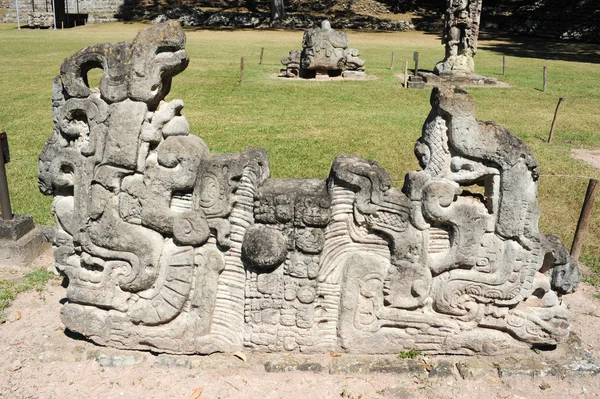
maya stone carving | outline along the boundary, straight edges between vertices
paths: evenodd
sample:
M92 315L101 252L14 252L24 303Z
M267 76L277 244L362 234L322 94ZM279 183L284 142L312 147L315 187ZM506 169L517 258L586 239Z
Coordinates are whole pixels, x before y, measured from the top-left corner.
M39 158L39 188L52 196L57 230L53 242L56 268L68 278L67 300L60 314L66 327L106 346L174 353L209 353L234 350L374 353L395 353L413 348L429 353L492 354L525 347L560 343L568 336L570 314L559 297L576 289L580 271L556 237L538 233L539 211L536 195L539 166L528 146L499 125L476 121L473 101L459 88L432 90L430 112L414 150L424 170L407 173L403 189L394 188L389 174L375 162L348 155L337 156L327 179L269 179L269 159L264 149L250 149L238 154L212 154L201 139L190 133L181 100L164 101L173 77L188 66L184 35L176 22L167 22L142 30L132 43L102 44L85 48L64 61L53 87L54 130ZM97 66L105 71L99 89L89 88L86 73Z
M291 50L288 56L282 58L281 62L286 68L283 72L283 76L292 77L314 78L316 75L365 77L364 68L365 61L359 58L359 50L348 47L348 38L345 33L332 29L329 21L324 20L319 28L310 29L304 32L302 44L302 51Z
M444 29L441 43L445 44L445 58L435 66L434 73L443 76L466 76L474 73L474 58L477 48L477 43L482 3L482 0L446 0L446 7Z

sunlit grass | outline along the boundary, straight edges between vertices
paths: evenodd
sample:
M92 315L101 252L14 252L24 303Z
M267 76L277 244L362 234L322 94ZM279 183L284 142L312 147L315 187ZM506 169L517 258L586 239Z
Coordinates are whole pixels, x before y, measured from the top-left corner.
M291 50L301 48L302 31L198 31L187 31L187 47L191 61L188 69L174 79L169 99L182 98L187 106L183 111L190 123L192 132L202 137L213 152L238 152L247 147L264 147L269 151L272 177L326 177L333 159L337 154L348 153L376 160L392 174L396 186L402 185L405 172L419 168L413 154L413 143L419 137L422 124L430 109L429 90L404 90L394 75L404 69L404 60L412 60L413 51L420 51L420 68L431 70L444 52L437 35L414 32L382 33L348 32L350 45L359 49L366 62L367 72L374 79L365 81L315 82L282 80L273 78L282 65L278 61ZM587 179L552 175L574 175L600 178L600 172L570 157L572 148L600 148L600 64L568 61L571 57L540 52L539 56L553 59L507 57L507 76L503 79L513 87L506 89L468 89L476 103L479 120L492 120L505 126L531 146L542 166L539 195L542 211L540 231L556 233L570 245L587 185ZM108 24L87 26L63 31L17 30L11 25L0 32L0 130L9 133L13 161L8 166L14 212L33 215L37 223L53 224L50 209L51 199L38 193L36 180L38 155L52 130L51 85L63 59L88 44L132 40L143 24ZM480 49L475 59L477 73L502 79L502 54L495 42L480 41ZM595 211L581 259L600 272L600 211ZM558 97L568 98L561 107L553 144L545 143ZM543 66L548 66L548 92L541 92ZM238 85L240 57L245 57L245 81ZM263 66L258 64L261 47L265 49ZM390 71L391 52L395 54L395 69Z
M54 274L44 269L37 269L25 274L23 281L0 280L0 325L7 319L4 311L16 297L19 294L25 292L34 290L42 294L48 281L57 277Z

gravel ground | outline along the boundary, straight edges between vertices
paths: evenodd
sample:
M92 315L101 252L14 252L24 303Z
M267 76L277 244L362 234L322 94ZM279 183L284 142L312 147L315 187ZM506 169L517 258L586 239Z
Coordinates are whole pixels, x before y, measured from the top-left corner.
M132 352L100 347L64 330L59 318L59 310L66 290L56 280L51 282L43 293L31 292L21 294L7 310L8 321L0 326L0 399L15 398L166 398L170 399L265 398L344 398L348 399L385 398L589 398L600 397L600 375L588 373L548 375L548 371L531 367L518 375L501 377L503 367L508 370L517 362L516 358L494 359L496 369L488 369L474 378L462 379L455 364L475 360L467 357L431 357L415 360L411 363L447 364L449 368L437 377L424 371L399 370L393 357L367 357L358 359L365 364L374 359L383 359L396 364L380 371L338 374L329 374L326 368L338 361L355 359L347 355L334 358L330 355L289 356L246 353L246 362L232 354L205 356L168 356L142 352ZM600 307L596 288L583 284L578 292L565 297L574 314L572 330L581 340L578 344L584 352L597 357L600 353ZM14 271L2 269L0 279L15 275ZM285 366L271 368L272 373L265 371L265 364ZM38 264L51 261L47 254Z

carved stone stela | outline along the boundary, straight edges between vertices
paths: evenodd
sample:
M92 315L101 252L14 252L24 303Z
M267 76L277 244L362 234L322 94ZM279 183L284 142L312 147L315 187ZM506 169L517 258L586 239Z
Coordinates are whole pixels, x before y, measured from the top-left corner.
M348 155L337 156L327 179L270 179L268 154L262 149L250 149L238 154L212 154L200 138L190 134L181 99L164 102L173 77L188 65L184 33L174 21L145 28L132 42L88 46L64 61L53 87L54 130L39 158L39 184L41 192L52 195L57 232L53 243L57 269L68 278L67 301L60 312L64 326L106 346L174 353L208 353L233 350L374 353L394 353L415 348L427 353L492 354L529 346L560 343L566 339L571 315L558 295L574 291L579 278L578 268L557 238L538 233L537 179L540 167L527 146L499 125L476 121L472 99L460 89L433 89L430 112L415 150L424 170L408 173L403 190L392 188L390 175L376 163ZM105 71L98 90L87 86L87 71L98 66ZM480 194L467 191L480 186Z
M483 0L446 0L446 7L443 37L442 42L445 46L445 58L437 64L434 69L434 73L443 76L467 76L474 73L474 58L477 48L477 43L478 37L482 3Z
M362 78L366 76L364 67L365 61L359 57L359 50L348 47L348 36L343 32L332 29L329 21L323 20L320 28L310 29L304 32L302 44L303 50L290 50L288 56L282 58L281 63L287 68L282 71L282 76L292 78L296 77L311 78L329 76L340 76L351 78Z

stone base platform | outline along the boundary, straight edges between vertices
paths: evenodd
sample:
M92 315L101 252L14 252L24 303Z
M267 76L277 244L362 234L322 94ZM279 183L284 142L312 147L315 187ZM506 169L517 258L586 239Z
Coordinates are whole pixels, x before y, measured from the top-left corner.
M397 355L355 355L331 353L327 355L279 354L215 354L208 356L195 356L156 354L107 348L89 347L85 354L79 353L80 357L92 359L102 367L114 367L138 365L143 364L154 367L211 370L237 370L241 369L269 373L302 372L337 375L370 374L387 374L404 375L421 378L447 378L466 379L497 378L517 376L538 377L554 376L559 377L593 375L600 375L600 361L587 350L577 336L572 334L568 342L551 350L536 349L501 357L425 356L409 352ZM64 360L75 361L79 359L63 359L60 353L40 353L41 362ZM238 356L245 357L245 361Z
M332 76L325 74L318 74L313 77L309 77L293 76L289 74L286 74L285 70L282 70L280 74L271 74L270 77L284 80L293 81L310 81L314 82L333 81L364 80L373 80L377 78L375 76L369 75L362 71L343 71L341 75Z
M498 88L510 88L511 86L504 82L500 81L495 78L482 76L483 75L457 76L450 76L442 77L431 72L419 71L417 78L413 75L409 76L408 88L412 88L414 87L411 83L411 79L420 78L425 84L425 86L448 86L453 85L463 87L475 87ZM403 72L395 75L404 82L404 76Z
M43 229L34 225L33 220L31 216L23 215L15 215L13 220L8 221L0 220L0 265L21 266L26 266L37 257L45 250L50 248L50 244L44 239Z

